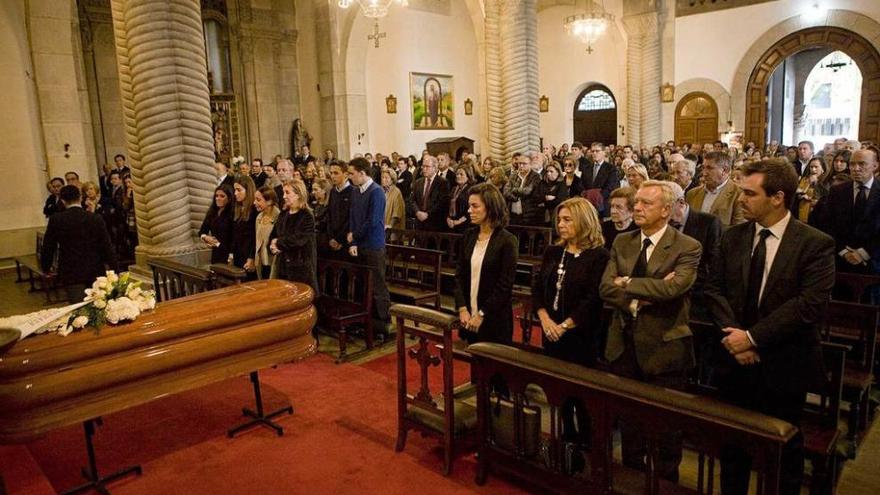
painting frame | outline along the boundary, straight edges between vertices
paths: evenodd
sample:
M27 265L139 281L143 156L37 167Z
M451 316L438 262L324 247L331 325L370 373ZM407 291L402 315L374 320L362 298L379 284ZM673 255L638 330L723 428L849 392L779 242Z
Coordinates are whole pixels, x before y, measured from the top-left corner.
M453 75L422 72L409 72L410 101L411 105L411 130L455 130L454 95L454 82Z

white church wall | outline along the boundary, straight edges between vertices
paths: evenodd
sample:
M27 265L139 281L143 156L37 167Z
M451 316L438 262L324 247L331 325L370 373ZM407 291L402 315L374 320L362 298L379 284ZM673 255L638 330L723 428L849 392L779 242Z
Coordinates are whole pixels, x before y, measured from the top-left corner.
M675 84L689 79L704 78L716 81L727 90L731 91L738 64L756 40L772 27L793 16L804 15L809 16L812 5L816 4L825 9L851 10L875 19L880 18L880 2L873 0L780 0L750 6L676 18ZM725 117L721 115L720 120L725 121Z
M45 152L39 124L40 120L35 89L26 28L24 0L0 1L0 92L3 96L3 117L0 121L0 170L4 183L4 192L0 197L0 259L33 252L35 231L46 224L41 209L46 196L45 183L47 178Z
M555 6L541 10L538 15L539 94L549 97L549 111L540 115L541 135L545 143L558 146L564 143L571 143L573 139L573 109L577 98L582 90L594 83L603 84L611 90L617 102L618 143L626 142L626 136L621 133L621 126L626 124L626 42L622 27L618 24L622 16L621 3L608 1L605 7L615 15L616 22L593 47L593 53L587 53L586 47L566 33L563 27L564 19L574 11L571 5Z
M355 21L349 39L346 67L346 85L351 153L381 152L386 154L395 151L419 156L426 142L439 137L464 136L475 140L475 147L479 148L481 126L479 118L484 99L479 90L477 44L472 21L464 0L451 0L449 14L429 12L413 8L402 9L394 4L387 16L379 21L379 31L387 34L381 40L377 49L367 36L373 33L374 23L360 14ZM438 131L413 130L409 77L410 72L434 73L453 76L454 108L454 129ZM385 98L393 94L397 99L397 114L386 113ZM474 103L473 115L464 115L464 102L468 98Z

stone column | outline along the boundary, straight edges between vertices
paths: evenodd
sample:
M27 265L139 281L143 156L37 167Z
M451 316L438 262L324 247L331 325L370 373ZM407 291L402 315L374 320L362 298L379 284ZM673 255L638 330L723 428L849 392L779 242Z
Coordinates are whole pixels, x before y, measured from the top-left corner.
M642 146L651 147L661 142L661 107L660 96L661 74L661 56L659 30L659 18L656 10L639 14L626 16L622 19L628 35L627 60L627 107L628 143L638 147Z
M137 261L142 266L148 256L182 257L198 251L197 231L212 200L216 177L213 167L213 146L200 0L111 0L125 129L135 194L135 207L139 238Z
M540 139L538 104L537 14L537 0L488 0L486 6L487 98L489 128L490 154L493 158L507 161L513 153L539 149Z

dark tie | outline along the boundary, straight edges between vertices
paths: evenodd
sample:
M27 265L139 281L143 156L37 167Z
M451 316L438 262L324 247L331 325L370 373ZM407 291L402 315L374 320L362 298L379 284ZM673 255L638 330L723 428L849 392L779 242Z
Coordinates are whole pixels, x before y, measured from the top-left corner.
M771 234L770 229L763 229L758 232L759 240L751 255L749 277L746 298L746 304L743 316L743 324L747 329L757 322L758 318L759 299L766 261L766 240Z
M650 238L645 238L643 242L643 246L636 263L631 274L631 278L638 278L645 277L647 269L647 248L653 244Z
M859 186L858 191L855 198L853 209L853 220L860 220L864 215L867 205L868 189L866 185L863 184Z
M424 190L421 207L421 211L426 211L428 203L428 198L431 186L431 182L432 182L431 178L427 178L425 182L426 182L425 190Z

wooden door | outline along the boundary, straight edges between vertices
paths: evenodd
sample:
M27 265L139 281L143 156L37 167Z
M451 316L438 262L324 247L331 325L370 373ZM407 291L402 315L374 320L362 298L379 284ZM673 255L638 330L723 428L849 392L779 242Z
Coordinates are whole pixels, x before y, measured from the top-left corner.
M591 85L582 92L576 100L573 113L573 134L574 140L588 146L593 142L600 142L606 145L611 144L617 144L617 114L616 101L608 88L602 85Z
M716 102L707 94L700 92L690 93L682 98L677 106L675 116L675 143L710 143L719 139L718 128L718 110Z

